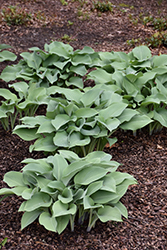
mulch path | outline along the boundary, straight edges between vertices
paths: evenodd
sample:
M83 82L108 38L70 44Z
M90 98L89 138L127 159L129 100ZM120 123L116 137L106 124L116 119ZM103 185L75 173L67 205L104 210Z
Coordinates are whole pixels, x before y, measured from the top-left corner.
M22 231L20 229L20 222L22 213L18 213L18 209L23 199L11 195L0 203L0 242L6 237L8 238L7 242L2 249L25 250L43 249L48 250L83 250L87 249L110 250L163 250L167 249L167 129L164 128L160 133L149 136L147 132L143 130L134 137L131 132L124 133L118 130L115 135L119 141L111 148L106 148L105 151L112 154L114 160L122 163L119 170L133 175L138 180L138 185L134 185L130 187L127 193L123 196L122 201L128 210L129 218L120 223L109 222L105 223L98 222L95 228L89 233L86 232L86 225L80 226L76 225L74 233L68 228L60 235L47 231L36 221ZM145 27L139 23L135 26L129 21L128 14L133 13L134 17L138 17L141 12L155 15L159 12L163 16L167 15L167 2L163 1L147 0L143 1L125 0L122 3L128 4L130 8L124 7L114 8L113 12L100 14L95 11L91 13L90 8L91 1L87 1L86 9L80 8L84 15L79 16L78 12L79 8L79 1L67 1L68 5L62 5L60 1L46 0L47 1L19 0L1 0L1 4L0 8L18 3L20 7L23 6L33 13L41 10L47 18L43 21L39 20L35 17L27 26L7 26L2 20L0 23L0 43L5 43L10 44L17 55L31 47L37 46L43 49L44 44L54 40L62 41L62 37L66 34L71 37L70 43L75 49L89 46L98 51L123 51L127 52L132 49L127 45L126 40L140 37L143 39L148 36L154 31L149 27ZM34 152L30 154L28 149L30 143L23 141L9 131L5 132L0 125L0 187L6 187L3 178L5 173L12 170L19 171L23 166L20 162L27 157L39 158L44 157L41 152ZM152 49L153 54L163 53L167 53L167 48ZM114 0L112 2L114 6L118 6L122 1ZM5 67L8 63L1 63L0 68L0 72ZM6 86L4 82L0 81L1 87ZM69 26L69 21L74 23ZM135 7L130 9L131 5Z

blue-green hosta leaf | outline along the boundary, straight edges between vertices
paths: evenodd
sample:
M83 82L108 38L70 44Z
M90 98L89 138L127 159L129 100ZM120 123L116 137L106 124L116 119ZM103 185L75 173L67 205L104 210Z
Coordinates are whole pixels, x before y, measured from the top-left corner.
M142 89L145 84L146 83L151 80L155 78L156 74L156 72L150 71L151 72L147 72L142 75L144 76L142 76L136 80L135 84L136 88L141 89Z
M56 217L57 225L57 229L56 227L58 234L61 234L67 226L69 222L70 218L70 215L62 215L64 216Z
M50 207L52 203L52 198L48 194L40 192L41 193L35 193L31 198L31 199L24 202L24 210L19 209L19 211L25 211L29 212L39 208L46 207Z
M165 127L167 127L167 111L164 107L163 109L154 110L154 114L153 118L157 121L162 125Z
M47 66L55 65L56 67L56 64L59 60L60 59L58 55L54 54L51 55L50 55L42 62L42 66L45 68L49 67Z
M54 143L53 140L53 138L54 134L48 134L44 137L41 137L36 140L34 144L29 147L30 152L32 152L32 150L38 151L42 151L51 152L55 151L57 148Z
M95 163L106 162L106 163L110 162L110 161L112 157L111 155L106 153L102 151L94 151L92 152L87 155L86 155L85 159L89 162L91 163Z
M65 188L62 193L63 194L59 194L58 197L58 201L59 199L62 203L66 204L70 203L73 199L73 194L71 189L67 188Z
M72 86L70 85L74 86L79 87L77 88L83 89L83 80L79 77L73 76L75 77L71 77L67 82L66 80L66 85L68 86Z
M120 124L120 123L119 119L115 118L111 118L110 120L110 118L106 120L104 121L106 122L101 122L100 119L100 117L98 117L98 121L102 124L111 132L118 128Z
M1 96L8 100L11 100L15 102L17 101L17 96L10 91L11 90L1 88L0 91L0 96Z
M90 90L83 94L83 95L80 99L80 100L83 104L85 107L90 106L99 98L99 95L104 91L101 89L94 88Z
M83 65L75 65L77 66L72 65L70 68L70 72L73 72L77 74L78 75L82 76L86 75L87 71L85 66Z
M13 53L9 51L5 50L1 52L0 53L0 62L7 61L5 60L10 61L15 61L17 57L14 53Z
M79 188L80 189L76 189L78 190L74 193L73 198L73 202L74 202L78 203L76 202L80 200L85 196L85 193L83 189Z
M99 111L99 114L102 118L103 116L105 120L112 117L118 117L125 109L128 105L128 104L121 102L116 103L118 102L114 103L113 102L110 106L103 110Z
M94 70L90 72L87 76L87 79L91 79L95 81L96 84L102 84L107 83L111 81L112 81L112 76L109 72L108 74L104 69L99 69L101 68Z
M151 58L152 54L151 56L151 52L150 49L146 46L139 46L135 48L132 50L132 52L134 57L140 62L146 61L147 59Z
M85 211L86 209L90 209L95 208L93 209L103 207L103 205L101 204L95 204L93 200L88 196L84 196L83 200L83 204Z
M9 171L11 172L7 172L4 176L4 182L6 182L7 183L9 187L18 186L25 186L25 185L22 173L14 171Z
M122 85L122 86L125 90L127 94L134 97L138 94L138 90L136 89L135 85L131 83L125 79L124 78Z
M119 210L123 217L124 216L126 218L128 218L128 212L125 206L119 201L118 203L114 204L114 208L115 207Z
M13 189L5 188L1 188L0 191L0 195L7 195L14 194L12 190Z
M69 146L68 139L68 135L66 131L58 131L54 137L53 140L54 145L59 147L63 147L67 148Z
M29 85L25 82L23 81L19 82L17 82L9 85L9 87L11 87L15 89L15 91L17 91L18 92L20 97L27 96L27 93Z
M63 191L65 188L65 184L64 186L63 182L59 181L51 181L46 185L49 187L53 189L58 189L56 190Z
M103 184L101 188L101 190L109 191L111 192L116 193L116 182L114 178L113 179L111 173L109 176L109 174L103 177Z
M125 179L122 183L118 185L116 189L116 194L117 192L118 197L117 197L111 201L112 205L114 202L114 204L117 203L126 192L129 186L135 184L137 184L136 180L133 178L129 179Z
M90 65L92 62L91 57L87 54L78 54L74 56L72 60L72 65L76 66L82 64L86 65Z
M47 230L55 232L57 232L56 227L57 229L57 222L55 218L51 216L49 212L44 212L40 214L39 219L39 223L44 226Z
M63 173L62 180L65 185L67 185L67 184L73 176L81 170L88 165L89 165L89 162L80 160L79 162L78 160L73 162L63 171Z
M10 66L5 67L5 68L2 72L0 76L0 78L7 82L11 81L16 79L17 77L18 71L19 73L22 69L22 67L18 65L16 67Z
M37 70L39 67L42 61L41 57L35 52L31 53L27 52L24 52L20 54L24 59L27 63L29 67Z
M98 113L99 112L94 109L90 108L86 107L88 108L81 108L76 111L75 114L78 118L83 117L81 118L86 118L93 117L98 114Z
M62 157L66 159L71 162L75 160L79 160L79 158L77 154L69 150L58 150L58 151Z
M130 130L134 131L144 127L153 121L146 115L142 115L138 114L134 116L133 116L131 120L120 125L120 129L121 128L125 130Z
M40 136L36 134L37 130L36 128L27 128L26 129L27 125L23 126L25 125L17 125L14 130L13 133L14 134L16 134L21 138L26 141L30 141L38 138Z
M167 94L167 88L165 87L164 86L159 79L161 78L157 78L155 80L157 88L160 92L160 93L164 93L162 94L166 96ZM166 77L164 78L166 79ZM161 80L162 80L163 79L161 79ZM167 80L165 80L165 81L166 81Z
M114 200L120 196L116 193L115 193L108 191L102 190L98 190L98 191L91 195L91 197L94 201L96 203L104 204L109 202L113 202L111 201Z
M53 63L53 65L57 67L58 69L63 70L63 68L69 63L67 62L71 62L70 58L69 60L61 61L59 60Z
M127 173L116 172L108 174L108 176L109 176L115 180L116 185L117 185L121 184L124 180L129 179L134 181L135 180L134 177Z
M69 148L71 148L77 146L84 146L89 144L90 142L90 137L86 137L86 136L82 138L81 134L78 132L73 132L68 138Z
M26 116L28 117L23 117L21 120L23 124L28 125L29 129L31 127L36 127L34 126L39 125L43 123L47 120L46 117L47 116L41 115L40 116L30 117ZM19 126L16 127L20 128L22 127L21 126L22 126L25 127L22 125L19 127Z
M55 118L55 119L51 121L51 123L57 131L58 129L59 131L59 127L60 128L64 125L68 123L70 121L70 117L68 115L64 114L58 114Z
M51 84L55 83L58 79L58 74L61 72L57 69L53 69L55 70L47 70L46 74L45 75L48 80Z
M3 118L8 117L4 111L2 110L0 110L0 118Z
M40 209L36 209L36 210L29 212L25 212L22 217L21 222L21 230L22 230L36 220L38 216L42 213L42 210Z
M83 135L88 136L96 136L100 133L100 129L99 126L97 126L91 129L84 129L82 127L80 131Z
M11 46L6 44L0 44L0 51L4 49L12 48L11 47Z
M127 67L127 63L122 61L123 62L119 62L115 61L111 63L111 66L116 70L123 70Z
M115 221L119 221L121 222L122 220L120 211L115 207L107 206L107 205L103 207L98 209L97 215L99 219L103 222L106 222L110 220Z
M97 167L93 166L92 168L88 167L84 169L83 169L75 176L74 180L75 184L86 185L87 185L105 176L108 171L109 170L104 169L100 167Z
M89 196L96 192L97 191L102 188L103 184L103 181L97 181L92 183L88 186L88 187L85 192L87 196Z
M53 165L53 176L59 181L60 181L62 177L63 171L67 168L68 164L67 162L61 155L55 154L52 159L52 162L51 162Z
M40 124L40 125L37 131L37 134L50 133L54 132L55 130L54 126L52 125L51 120L47 119L49 120L47 120Z
M41 190L48 185L49 182L50 184L50 180L48 179L46 179L50 177L51 178L52 178L52 174L51 172L49 177L49 174L50 173L46 173L46 174L47 178L46 177L38 175L37 175L36 179L38 184L38 186Z
M32 189L27 188L25 185L23 186L17 186L14 188L12 188L13 195L14 194L16 194L18 196L22 196L22 193L25 191L30 191L30 193L32 193ZM30 194L29 197L31 197Z
M126 121L130 121L132 118L133 117L137 114L138 114L138 111L128 108L126 108L118 118L121 124L122 123Z
M167 65L167 55L163 54L159 56L154 56L153 59L153 63L154 67L158 67L162 65Z
M50 53L48 54L55 54L61 57L64 57L65 59L69 59L70 55L74 54L73 53L73 49L69 44L65 44L61 42L54 41L53 43L52 41L52 43L48 45L49 44L45 44L44 48L45 50L46 51Z
M25 171L29 170L27 171L34 171L38 173L42 174L52 171L52 167L49 165L51 164L49 164L44 161L40 161L40 158L39 161L33 162L28 164L21 170Z
M67 204L62 203L59 199L58 201L54 202L53 207L52 205L53 217L57 217L67 215L71 215L69 214L73 215L77 212L77 208L75 204L71 204L70 206Z
M141 106L147 106L147 105L155 103L155 104L159 104L167 99L166 98L164 95L160 94L155 94L157 95L151 95L146 97L145 99L141 104Z

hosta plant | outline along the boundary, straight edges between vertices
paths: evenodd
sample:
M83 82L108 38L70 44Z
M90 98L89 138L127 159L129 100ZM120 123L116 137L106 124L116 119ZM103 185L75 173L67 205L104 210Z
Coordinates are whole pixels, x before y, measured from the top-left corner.
M152 57L151 52L148 47L144 46L140 46L135 48L128 54L121 52L100 52L99 55L103 63L102 67L90 72L87 77L89 79L93 79L96 84L100 84L115 85L119 88L124 100L128 103L128 107L137 110L143 117L143 114L147 121L148 117L155 121L149 124L150 135L154 131L158 130L164 126L167 127L167 108L167 86L166 82L167 68L167 55L153 56ZM132 119L132 123L121 126L124 129L130 129L133 122L136 117ZM139 123L141 120L139 117Z
M81 50L74 50L70 45L55 41L49 44L45 44L44 51L36 47L28 49L32 52L24 52L19 55L24 59L20 60L18 64L11 66L7 66L3 71L0 78L7 82L17 79L36 82L36 86L47 87L53 85L69 87L70 86L74 86L82 89L84 81L83 78L88 72L88 69L92 68L99 65L101 61L97 52L95 52L91 47L85 47Z
M24 213L21 220L21 228L24 228L33 222L38 218L40 224L44 226L47 230L60 233L70 224L72 232L74 229L74 225L77 220L79 224L87 223L87 231L90 231L98 219L103 222L112 221L122 221L122 216L127 217L127 210L120 200L127 190L129 185L136 184L136 180L130 175L126 173L116 172L119 163L111 160L111 155L101 152L96 151L89 154L83 158L79 158L74 152L63 150L58 153L49 157L35 160L30 158L23 161L26 164L20 172L11 171L5 174L4 180L10 188L4 188L0 189L0 195L5 195L5 196L13 194L20 196L25 200L20 206L19 211Z
M5 130L13 129L16 124L16 121L18 117L19 119L24 116L30 116L34 115L39 106L39 105L46 104L49 102L48 95L46 91L46 88L40 87L36 88L36 84L34 83L26 84L28 83L21 81L23 82L17 82L11 85L8 85L13 88L14 88L16 94L12 93L13 92L8 89L0 88L0 96L4 98L3 99L0 103L0 121L2 125Z
M102 86L95 86L94 88L86 89L84 93L77 89L68 89L56 86L51 87L47 89L50 96L60 94L64 97L53 97L48 104L46 115L41 115L33 117L26 117L22 118L22 124L15 127L14 132L23 139L28 141L32 140L36 140L34 144L30 146L30 151L34 150L39 151L54 152L58 149L63 148L70 149L83 156L95 150L102 150L108 141L111 145L116 140L109 138L113 132L119 128L121 124L128 124L136 116L136 122L133 122L133 129L142 124L150 123L151 119L149 118L145 121L138 121L139 112L127 108L128 104L123 101L121 96L114 92L118 89L113 86Z

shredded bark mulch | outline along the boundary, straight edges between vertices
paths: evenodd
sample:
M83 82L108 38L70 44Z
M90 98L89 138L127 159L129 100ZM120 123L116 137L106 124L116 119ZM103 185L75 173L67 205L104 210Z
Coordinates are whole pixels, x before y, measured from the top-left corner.
M119 170L133 175L138 180L138 185L132 185L122 199L123 204L127 207L129 215L128 219L124 219L122 223L116 223L112 222L104 223L98 222L95 228L89 233L86 232L86 225L81 226L75 225L75 231L73 232L68 228L60 235L47 231L36 221L22 231L20 229L20 224L22 213L18 213L18 209L23 199L11 195L0 203L0 242L7 236L7 242L2 249L25 250L43 249L48 250L86 250L105 250L163 250L167 249L167 129L164 128L160 133L149 136L147 131L142 130L135 138L131 132L127 132L117 131L115 135L119 141L111 148L105 148L105 151L111 154L115 160L123 164L119 168ZM81 1L72 1L66 0L67 5L62 5L61 1L48 0L44 1L36 0L1 0L0 7L1 10L7 6L19 4L17 5L31 12L33 19L23 26L9 26L0 18L0 43L6 43L13 47L11 51L15 52L17 55L31 47L37 46L43 49L45 43L56 40L70 43L75 49L80 49L87 45L98 51L130 51L132 48L128 46L126 41L135 38L141 38L141 41L153 33L153 29L149 26L145 27L139 22L135 25L129 20L129 15L133 13L133 19L137 18L142 12L146 15L158 15L163 16L167 15L167 1L145 0L146 1L127 0L122 1L116 0L111 1L113 4L113 12L99 13L97 10L91 11L92 1L88 0L86 5L81 6ZM0 124L0 188L6 186L2 179L5 173L12 170L16 171L20 171L23 166L21 162L23 159L31 157L37 159L45 156L40 152L29 153L29 147L30 143L23 141L9 131L5 132ZM163 53L167 53L167 49L164 46L159 48L151 49L153 54ZM9 64L9 62L0 63L0 71ZM63 39L64 34L69 35L69 39ZM1 81L1 88L8 85ZM36 16L41 13L41 17Z

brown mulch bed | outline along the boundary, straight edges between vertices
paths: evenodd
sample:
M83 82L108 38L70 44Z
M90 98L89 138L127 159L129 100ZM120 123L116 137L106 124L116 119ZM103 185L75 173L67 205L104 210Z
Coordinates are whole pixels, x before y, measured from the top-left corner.
M2 249L25 250L43 249L48 250L86 250L84 249L92 250L96 249L101 250L135 250L163 250L167 249L167 129L163 129L160 133L149 136L147 131L139 132L135 138L130 132L124 133L121 131L117 131L118 142L110 149L106 147L105 151L112 154L114 160L123 164L118 169L133 175L138 180L138 185L132 185L122 199L123 204L127 207L129 215L129 219L124 219L123 223L115 223L111 222L105 223L98 222L95 228L89 233L86 232L86 225L81 227L76 224L74 233L68 228L60 235L47 231L36 221L22 231L20 229L20 222L22 214L17 212L22 200L22 199L15 196L11 196L2 201L0 205L0 242L6 237L8 238L7 242ZM115 0L111 1L115 7L112 13L103 13L101 14L96 11L90 11L91 1L87 0L87 5L81 7L79 1L67 1L68 5L62 5L61 1L49 0L1 0L0 7L2 9L6 6L17 4L25 8L32 13L33 19L25 26L8 26L4 21L0 19L0 43L5 43L10 44L17 55L31 47L37 46L43 49L45 43L54 40L69 42L76 49L80 49L87 45L98 51L123 51L127 52L131 50L125 41L135 38L139 38L143 39L153 33L151 27L145 27L140 23L134 25L129 19L129 14L132 13L134 18L138 17L141 13L156 15L159 13L163 16L167 15L167 1L145 0L146 1L131 0ZM21 140L9 131L5 132L0 125L0 188L6 186L3 182L3 177L6 172L13 170L18 171L23 167L21 163L22 160L29 157L38 158L43 157L43 153L37 152L29 153L29 143ZM163 53L167 53L167 48L162 47L157 49L152 50L153 54ZM38 19L35 14L40 11L43 12L44 20ZM70 42L61 38L66 34L71 38ZM0 68L0 72L5 67L8 63L1 63ZM120 7L120 3L124 3L130 7ZM6 84L1 80L1 88ZM68 21L73 22L72 26Z

